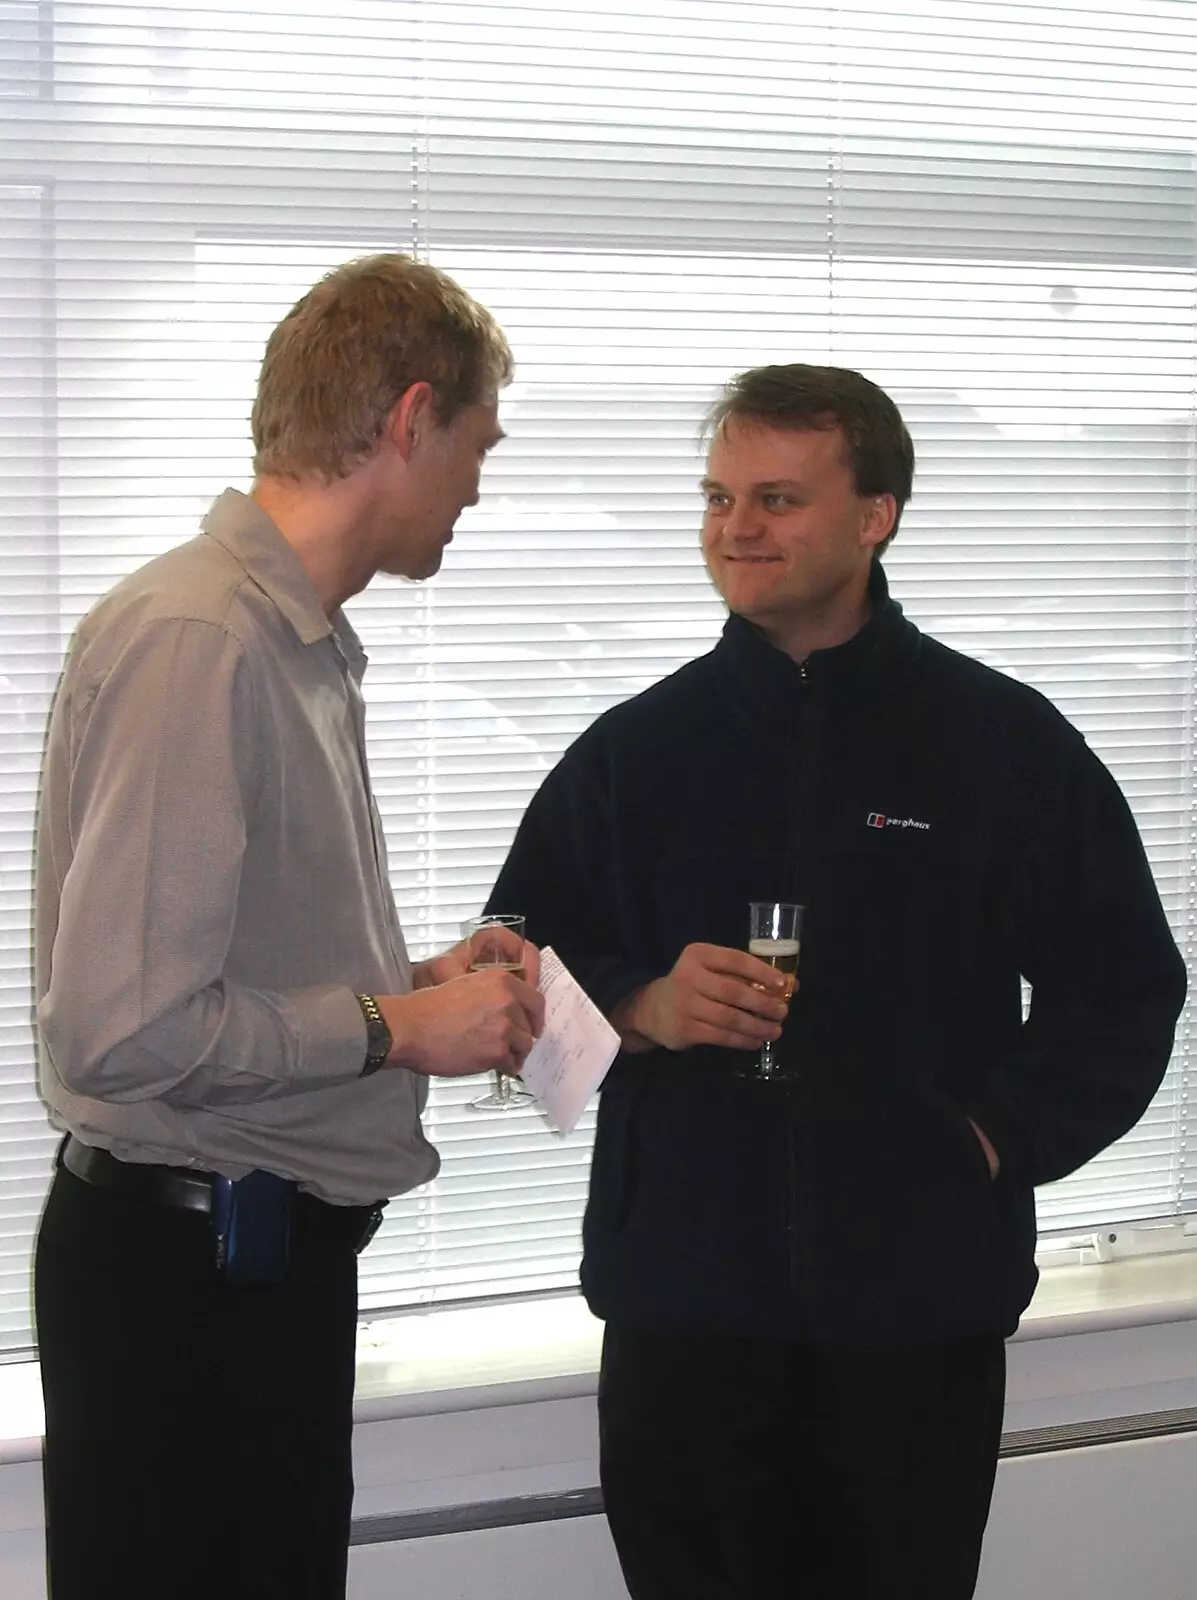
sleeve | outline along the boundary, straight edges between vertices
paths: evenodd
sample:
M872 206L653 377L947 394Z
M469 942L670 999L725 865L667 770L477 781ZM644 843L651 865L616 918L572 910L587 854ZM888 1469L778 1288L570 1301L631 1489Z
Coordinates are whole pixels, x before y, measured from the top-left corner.
M614 761L596 725L568 750L530 803L487 904L486 911L524 914L529 939L553 949L596 1005L608 1016L621 999L668 971L635 946L635 913L630 901L629 857L635 857L635 841L627 835L635 816L623 817L624 831L616 827Z
M365 1024L351 989L333 984L265 993L230 982L223 972L234 930L243 857L264 759L250 670L240 643L219 625L189 619L153 622L128 641L98 687L79 688L57 708L49 746L67 766L63 829L69 841L39 1025L54 1070L70 1092L116 1103L158 1098L186 1107L254 1102L359 1076L365 1052Z
M1186 993L1186 969L1174 942L1132 814L1114 779L1078 736L1070 730L1069 749L1057 753L1057 782L1042 807L1034 848L1026 855L1014 892L1014 926L1021 972L1032 987L1031 1006L1016 1048L994 1062L966 1109L991 1140L1005 1168L1032 1185L1055 1181L1082 1165L1129 1130L1143 1114L1158 1089L1169 1062L1176 1023Z

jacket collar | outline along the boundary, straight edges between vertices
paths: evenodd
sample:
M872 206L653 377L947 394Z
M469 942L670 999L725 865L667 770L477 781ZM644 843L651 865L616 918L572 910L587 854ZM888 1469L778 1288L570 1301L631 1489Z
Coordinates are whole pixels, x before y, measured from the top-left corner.
M899 676L916 656L922 639L918 629L904 616L900 604L891 597L882 564L875 559L870 574L868 593L871 611L868 621L851 639L831 648L813 652L801 666L770 642L756 625L735 613L729 616L714 652L715 665L734 682L738 695L765 707L776 708L779 696L786 702L807 687L835 693L875 689Z

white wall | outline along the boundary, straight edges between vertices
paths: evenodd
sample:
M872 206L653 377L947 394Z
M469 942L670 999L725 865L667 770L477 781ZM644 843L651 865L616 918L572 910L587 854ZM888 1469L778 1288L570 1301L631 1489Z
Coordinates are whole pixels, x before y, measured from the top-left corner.
M44 1541L40 1465L28 1461L0 1466L0 1595L5 1600L45 1600Z
M603 1519L593 1517L356 1548L351 1552L349 1600L396 1600L399 1595L419 1595L424 1600L567 1600L627 1600L613 1548Z
M1054 1455L1021 1457L1001 1463L976 1600L1192 1600L1197 1593L1197 1433L1073 1450Z

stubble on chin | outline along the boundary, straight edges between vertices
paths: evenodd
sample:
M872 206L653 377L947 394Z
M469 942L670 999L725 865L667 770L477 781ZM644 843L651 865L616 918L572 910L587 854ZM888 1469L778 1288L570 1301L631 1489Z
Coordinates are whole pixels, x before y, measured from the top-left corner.
M431 552L413 552L397 553L388 558L378 569L379 573L413 582L423 582L435 576L440 571L445 551L441 548Z
M713 585L731 612L753 620L759 615L768 615L775 609L781 597L768 585L727 568L716 571L707 566Z

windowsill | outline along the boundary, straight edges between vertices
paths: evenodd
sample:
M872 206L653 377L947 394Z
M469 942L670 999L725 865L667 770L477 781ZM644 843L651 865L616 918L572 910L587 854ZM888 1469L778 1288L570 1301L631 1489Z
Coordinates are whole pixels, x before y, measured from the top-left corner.
M360 1424L404 1415L429 1414L595 1393L603 1325L591 1315L579 1294L555 1298L398 1317L363 1326L359 1333L355 1418Z
M553 1299L407 1315L363 1325L359 1335L355 1419L360 1425L405 1416L438 1414L591 1395L595 1392L602 1327L576 1294ZM1093 1264L1045 1267L1036 1296L1015 1336L1017 1340L1046 1339L1197 1319L1197 1250ZM37 1459L40 1454L43 1414L37 1363L30 1361L0 1366L0 1465Z

